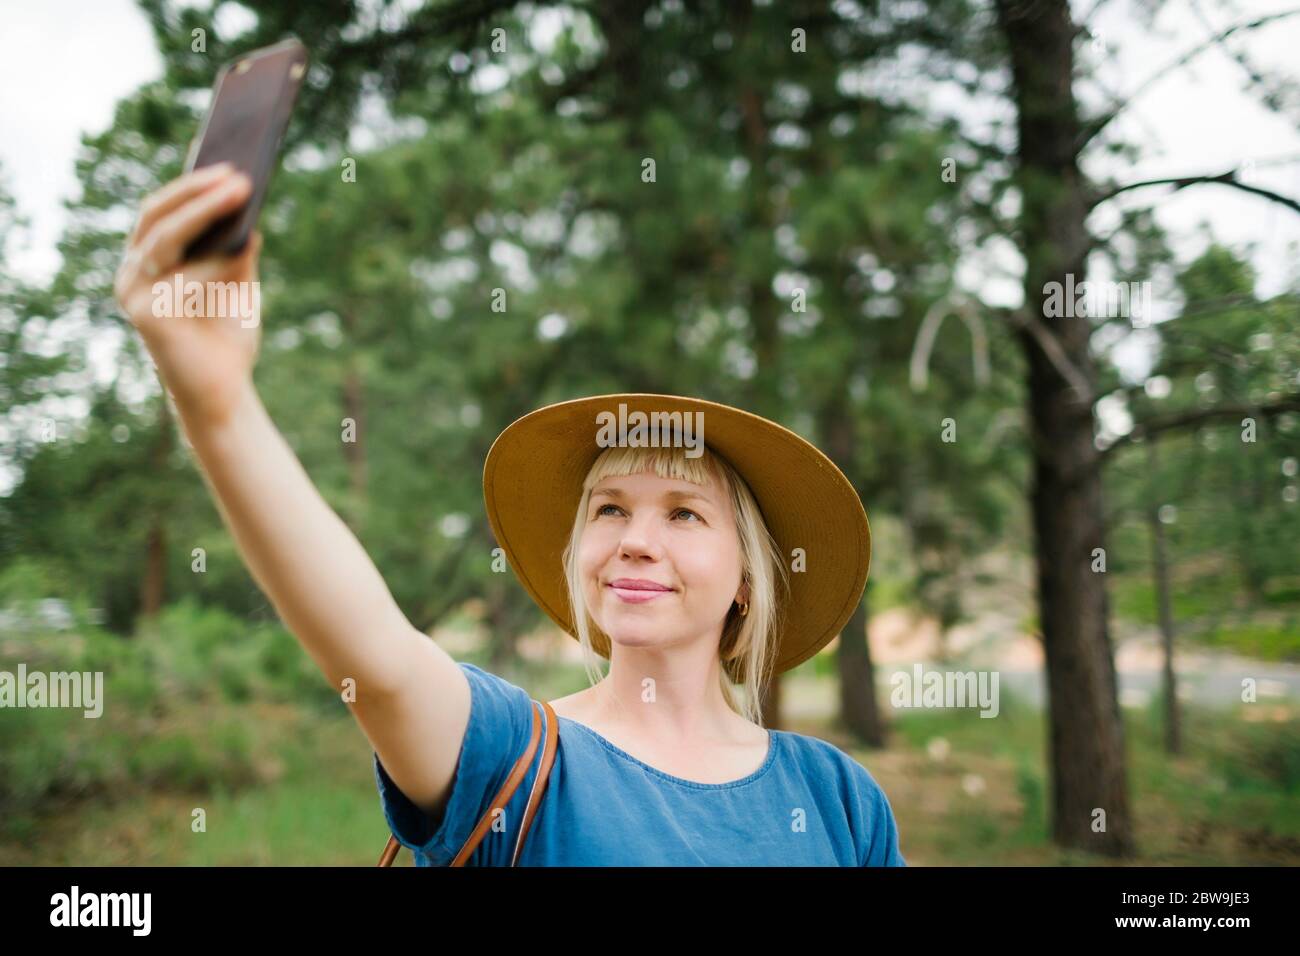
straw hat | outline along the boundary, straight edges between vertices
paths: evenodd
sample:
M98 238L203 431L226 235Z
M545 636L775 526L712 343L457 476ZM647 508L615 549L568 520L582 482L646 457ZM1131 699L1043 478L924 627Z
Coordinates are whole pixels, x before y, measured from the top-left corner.
M639 393L617 393L554 403L519 418L497 437L486 458L483 479L486 510L495 538L524 588L559 627L576 639L562 559L581 498L583 481L595 460L611 443L649 445L673 412L679 414L672 427L673 442L698 450L699 440L731 463L748 484L781 554L792 563L795 548L803 548L805 570L789 572L790 598L774 666L776 674L806 661L839 634L860 602L870 565L870 528L860 497L842 472L815 446L781 425L738 408L690 397ZM594 650L608 658L608 641L593 633ZM657 425L637 432L637 423Z

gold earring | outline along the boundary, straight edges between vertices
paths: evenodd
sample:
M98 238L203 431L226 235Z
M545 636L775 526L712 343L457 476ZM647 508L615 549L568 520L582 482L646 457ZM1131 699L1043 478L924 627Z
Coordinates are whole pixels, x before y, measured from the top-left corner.
M741 615L742 617L747 615L749 607L749 602L744 602L740 604L741 608Z

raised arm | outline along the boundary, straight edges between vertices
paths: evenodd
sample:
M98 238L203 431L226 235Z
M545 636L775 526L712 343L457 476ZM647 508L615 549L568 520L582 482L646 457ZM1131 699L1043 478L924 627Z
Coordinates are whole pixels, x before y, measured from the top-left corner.
M249 568L283 620L337 690L352 677L356 693L351 709L393 780L415 804L431 812L440 810L450 785L469 716L470 688L455 660L405 619L374 565L351 530L325 502L265 410L251 383L240 391L240 402L222 426L206 427L182 411L185 426L210 488Z
M340 693L347 678L355 681L353 712L394 781L415 804L433 813L445 803L469 717L470 689L453 658L407 622L359 541L326 503L271 420L254 387L251 376L260 340L260 308L239 312L241 296L227 294L222 314L186 315L180 297L169 297L166 286L188 290L190 282L220 284L254 303L261 235L256 235L238 256L180 262L185 246L212 222L240 207L249 194L249 181L236 173L205 170L178 178L149 197L133 232L114 288L118 303L143 338L173 399L206 482L249 570L286 625Z

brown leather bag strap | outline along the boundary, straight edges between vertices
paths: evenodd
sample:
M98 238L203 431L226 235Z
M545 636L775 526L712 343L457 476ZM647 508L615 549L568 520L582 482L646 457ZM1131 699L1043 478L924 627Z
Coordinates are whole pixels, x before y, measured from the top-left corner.
M530 704L532 715L532 725L529 743L524 753L516 763L504 784L460 851L449 865L453 867L464 865L491 828L495 812L499 809L503 811L526 774L536 750L541 731L541 721L536 708Z
M541 729L541 721L534 706L530 740L524 753L516 762L502 787L460 851L449 865L463 866L490 829L495 811L499 809L503 810L524 778L535 754ZM534 782L511 863L515 865L527 831L545 793L545 788L558 742L558 721L548 702L541 702L547 715L546 737L541 766ZM391 835L378 863L380 867L390 866L403 845Z
M542 706L546 713L546 738L540 766L530 793L521 828L511 860L511 867L516 865L526 836L543 797L558 745L558 718L548 702L542 701Z

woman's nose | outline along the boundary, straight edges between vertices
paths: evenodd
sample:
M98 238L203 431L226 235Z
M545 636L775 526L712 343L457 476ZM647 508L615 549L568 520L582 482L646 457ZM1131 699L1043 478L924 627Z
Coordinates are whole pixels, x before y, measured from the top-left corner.
M620 550L624 556L635 556L648 555L657 557L660 552L660 543L657 531L650 516L635 517L626 524L624 532L620 540Z

